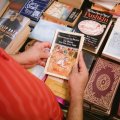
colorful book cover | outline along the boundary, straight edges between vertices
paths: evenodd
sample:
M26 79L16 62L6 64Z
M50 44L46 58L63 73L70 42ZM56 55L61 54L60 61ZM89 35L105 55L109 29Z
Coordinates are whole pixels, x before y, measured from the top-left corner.
M45 69L45 73L50 75L55 76L59 78L68 79L69 75L74 64L78 57L80 51L81 51L83 44L84 40L84 36L82 34L78 34L71 32L57 31L54 38L50 52L51 54L47 61Z
M5 48L6 48L9 43L10 43L13 38L15 38L15 37L25 26L29 24L30 21L29 18L27 18L12 10L8 10L0 20L0 40L1 38L0 43L0 47Z
M71 31L72 31L72 29L63 25L62 25L48 21L40 19L39 21L31 33L29 37L33 39L35 39L41 41L48 41L52 43L53 39L54 39L54 35L56 31L56 30Z
M87 85L85 91L84 96L84 100L94 106L98 107L98 108L103 110L106 111L111 109L112 103L118 87L120 82L120 65L114 63L103 59L101 58L99 58L96 63L92 71Z
M25 16L30 18L30 19L35 21L38 22L40 18L40 17L45 9L46 9L50 1L51 0L28 0L21 10L20 13L21 14Z
M93 48L97 48L101 40L104 39L105 35L105 34L108 29L107 29L109 25L112 18L112 15L111 14L107 14L107 13L94 10L90 9L86 9L88 10L83 11L83 13L82 13L77 25L75 28L75 32L82 33L85 35L85 45L93 47Z

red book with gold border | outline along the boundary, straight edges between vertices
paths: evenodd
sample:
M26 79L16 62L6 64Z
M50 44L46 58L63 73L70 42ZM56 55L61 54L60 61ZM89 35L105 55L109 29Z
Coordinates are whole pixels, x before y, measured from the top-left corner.
M110 109L115 95L117 89L119 85L120 77L120 65L113 63L109 61L105 60L101 58L97 58L99 59L97 60L92 72L91 73L90 78L86 87L84 96L84 100L89 103L97 107L106 111Z

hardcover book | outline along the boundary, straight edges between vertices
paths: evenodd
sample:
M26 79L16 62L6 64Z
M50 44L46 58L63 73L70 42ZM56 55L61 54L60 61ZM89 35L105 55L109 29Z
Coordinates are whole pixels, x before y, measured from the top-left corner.
M116 22L110 35L108 40L102 53L102 55L110 58L119 62L120 62L120 18L118 18Z
M68 79L68 77L70 73L73 66L73 65L77 59L80 51L81 51L83 44L84 40L84 36L81 34L77 34L77 33L61 31L57 31L54 38L50 52L51 54L47 61L45 69L45 73L50 75L55 76L59 78L66 79Z
M111 23L112 16L111 14L107 14L107 13L94 10L90 9L86 9L81 15L80 20L79 18L78 23L75 28L75 32L82 33L85 35L85 39L84 48L85 49L89 51L97 54L98 51L101 46L102 42L103 43L105 36L107 33L110 26L112 22Z
M44 20L40 19L39 21L31 33L29 37L33 39L35 39L39 41L48 41L52 43L53 39L54 39L54 35L56 31L56 30L71 31L72 31L72 29L63 25L59 25L59 24Z
M40 17L45 9L46 9L50 1L51 0L28 0L21 10L20 13L21 14L31 19L32 20L36 21L37 23L39 21Z
M103 59L101 58L99 58L96 63L92 71L87 85L85 91L84 96L84 100L90 104L104 111L109 111L111 109L112 103L118 87L120 82L120 65L114 63Z
M27 18L23 16L22 16L18 13L12 10L8 10L0 20L0 47L1 47L6 50L9 50L7 49L11 47L9 46L13 47L16 43L18 48L18 45L20 48L20 44L24 41L22 40L27 37L29 32L30 32L30 29L26 26L28 26L30 22L29 18ZM23 31L25 32L27 33L23 33ZM10 53L12 52L8 51L6 52L10 52Z

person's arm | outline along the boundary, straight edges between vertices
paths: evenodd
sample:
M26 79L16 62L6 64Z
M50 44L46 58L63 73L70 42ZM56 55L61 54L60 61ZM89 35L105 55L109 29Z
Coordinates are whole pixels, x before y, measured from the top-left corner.
M51 45L49 42L45 42L41 43L40 42L36 42L32 47L21 53L13 55L11 55L13 58L14 59L20 64L24 66L25 68L29 68L34 66L35 65L39 64L40 65L45 66L45 63L48 57L49 57L49 53L48 49L52 46Z
M84 92L88 79L88 71L84 62L83 57L81 52L80 54L78 63L75 64L70 75L70 77L68 83L69 81L70 91L70 105L68 115L67 120L83 120L83 98Z

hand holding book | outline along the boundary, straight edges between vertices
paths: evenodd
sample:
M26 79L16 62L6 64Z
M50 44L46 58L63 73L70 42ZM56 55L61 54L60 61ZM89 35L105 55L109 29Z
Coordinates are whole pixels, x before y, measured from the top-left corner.
M33 67L33 66L38 64L42 66L45 66L46 60L49 56L49 51L45 49L49 49L51 46L49 42L45 42L41 43L40 42L36 42L32 47L28 49L24 52L13 56L14 59L19 63L23 65L24 65L25 68L28 68Z
M76 99L80 98L78 99L83 99L84 90L86 86L88 79L88 71L86 67L85 62L84 63L82 52L80 52L79 58L75 65L74 65L69 78L69 82L68 80L70 87L70 95L72 99Z

